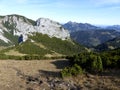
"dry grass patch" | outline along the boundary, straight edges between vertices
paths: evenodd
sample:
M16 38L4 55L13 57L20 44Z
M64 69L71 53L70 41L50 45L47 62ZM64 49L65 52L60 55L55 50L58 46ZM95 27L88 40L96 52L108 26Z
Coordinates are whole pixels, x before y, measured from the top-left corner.
M6 47L2 46L0 46L0 51L4 49L6 49Z
M47 49L42 43L33 43L36 45L40 47L40 48Z
M29 61L21 60L23 61L11 60L0 60L0 90L25 90L30 86L26 84L26 79L23 78L22 75L27 76L33 76L33 77L37 75L38 75L38 76L42 74L43 73L39 71L46 71L47 73L52 72L60 72L62 68L58 68L56 65L57 61L58 62L62 60L35 60ZM45 78L46 74L46 73L43 74ZM35 90L37 90L36 88Z
M68 61L66 60L35 60L29 61L21 60L23 61L9 60L0 60L0 89L3 90L25 90L30 87L35 89L32 90L41 90L41 87L46 88L45 87L47 86L42 86L42 84L40 88L40 86L35 83L26 84L26 78L23 78L27 76L38 77L39 75L39 78L43 81L47 80L46 76L47 77L57 80L54 78L57 78L57 74L59 74L59 73L64 67L68 65ZM99 75L95 75L87 73L88 74L79 75L77 76L64 78L64 81L76 85L80 87L80 90L119 90L120 88L120 70L109 70ZM36 89L36 87L39 87L39 89ZM31 86L33 85L34 87ZM43 85L45 85L44 83Z
M15 50L8 50L10 51L4 53L7 55L11 55L16 56L24 56L28 54L23 54Z
M52 57L60 57L65 56L54 51L50 51L54 53L50 54L46 54L45 57L51 58Z

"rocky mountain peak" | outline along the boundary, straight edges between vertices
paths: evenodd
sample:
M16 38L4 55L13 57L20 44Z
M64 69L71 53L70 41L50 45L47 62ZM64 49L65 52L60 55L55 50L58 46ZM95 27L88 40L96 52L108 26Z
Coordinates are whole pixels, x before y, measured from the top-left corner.
M55 37L60 38L63 40L64 40L70 37L70 36L69 32L62 27L62 25L57 22L51 20L47 18L39 18L36 22L36 28L38 31L39 32L46 34L47 34L51 37Z
M36 24L37 26L43 26L44 27L44 26L48 26L48 25L53 27L61 27L61 24L58 23L59 22L54 21L47 18L40 18L36 21ZM45 25L43 26L43 25Z
M12 34L14 36L20 36L22 33L23 37L23 41L27 40L28 39L28 35L32 35L32 33L36 32L44 34L46 34L51 37L54 37L59 38L63 40L65 40L69 38L70 38L70 36L69 32L62 27L62 25L57 22L51 20L47 18L39 18L39 19L35 21L27 18L23 16L13 14L13 15L0 16L0 28L2 32L1 35L3 37L7 39L2 40L6 42L9 41L9 38L6 38L4 32L5 30L8 34ZM8 41L5 41L6 40Z

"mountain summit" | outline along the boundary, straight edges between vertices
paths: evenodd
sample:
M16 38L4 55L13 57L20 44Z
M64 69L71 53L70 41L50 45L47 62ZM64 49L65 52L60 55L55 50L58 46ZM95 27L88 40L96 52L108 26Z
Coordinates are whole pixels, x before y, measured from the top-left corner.
M17 15L13 14L15 15L12 15L0 16L0 40L2 43L0 44L5 45L14 45L16 41L16 39L15 38L21 35L23 35L23 41L26 41L27 40L29 35L33 35L32 34L37 32L39 33L46 34L50 37L54 37L59 38L63 40L69 39L70 37L70 36L69 32L62 27L62 25L57 22L51 20L46 18L39 18L39 19L35 21L27 18L23 16Z
M59 25L59 23L46 18L39 18L36 22L36 26L35 27L37 31L38 29L38 32L49 35L50 37L54 37L61 38L63 40L68 39L70 37L69 32L62 27L60 23Z

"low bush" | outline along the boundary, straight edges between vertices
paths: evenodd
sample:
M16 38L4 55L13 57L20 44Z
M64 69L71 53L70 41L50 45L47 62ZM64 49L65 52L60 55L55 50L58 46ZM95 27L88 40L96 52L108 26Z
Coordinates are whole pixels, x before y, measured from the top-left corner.
M61 72L62 78L69 76L75 76L79 74L83 74L83 70L82 69L79 65L75 64L71 67L65 67Z
M71 65L77 64L79 66L83 69L84 69L88 72L93 73L97 73L101 72L105 69L118 68L120 68L120 49L116 49L116 50L102 52L98 53L92 52L85 52L75 55L66 57L68 58L66 59L69 59ZM64 69L67 70L69 71L69 68L66 68L68 69ZM73 71L75 72L74 69ZM72 67L74 67L73 65ZM65 74L66 76L66 73Z
M92 72L101 72L103 69L102 61L100 56L96 53L92 53L84 52L86 53L81 53L77 55L73 55L72 57L68 57L68 59L69 59L71 64L76 64L80 66L87 71Z
M120 49L117 49L115 50L102 52L100 55L103 63L103 67L106 68L120 68Z

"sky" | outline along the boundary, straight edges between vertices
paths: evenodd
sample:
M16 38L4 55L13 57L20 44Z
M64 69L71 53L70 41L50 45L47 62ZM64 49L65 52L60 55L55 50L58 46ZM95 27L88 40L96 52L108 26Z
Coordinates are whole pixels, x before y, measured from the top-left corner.
M69 21L81 23L88 23L98 25L120 25L120 0L0 0L0 15L4 15L17 14L22 15L26 17L31 19L36 20L39 18L48 18L55 21L62 23L66 23Z

